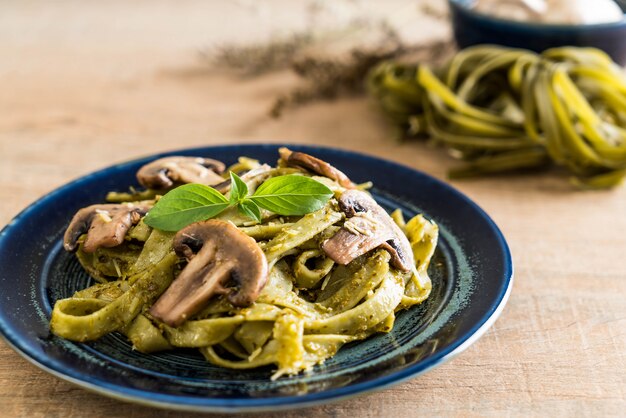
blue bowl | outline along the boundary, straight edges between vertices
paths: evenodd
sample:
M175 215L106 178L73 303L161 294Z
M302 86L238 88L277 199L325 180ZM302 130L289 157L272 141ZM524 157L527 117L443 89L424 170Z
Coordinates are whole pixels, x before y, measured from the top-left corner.
M459 47L463 48L479 44L496 44L511 47L528 49L538 52L555 47L567 46L594 47L602 50L612 57L614 61L621 65L626 65L626 17L619 22L600 24L576 25L546 24L508 20L494 17L481 13L472 10L471 6L475 0L449 0L450 14L455 38ZM617 0L618 5L626 12L626 0Z

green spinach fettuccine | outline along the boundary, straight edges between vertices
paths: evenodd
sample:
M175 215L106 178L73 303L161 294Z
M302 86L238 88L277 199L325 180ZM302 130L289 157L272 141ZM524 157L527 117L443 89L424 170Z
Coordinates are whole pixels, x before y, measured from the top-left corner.
M619 184L626 174L626 81L623 71L604 53L596 49L568 47L551 49L539 54L528 51L494 46L477 46L460 51L446 66L435 72L426 66L387 62L374 69L369 78L370 90L390 117L409 136L427 135L449 148L453 154L466 161L465 165L450 172L451 178L457 178L498 173L511 170L533 168L553 163L570 170L577 185L593 188L607 188Z
M71 297L57 301L52 312L51 329L58 336L80 342L92 341L112 332L124 334L138 351L148 353L185 347L198 349L210 363L227 368L245 369L268 365L277 367L273 378L308 370L332 356L346 343L366 338L376 332L388 332L392 329L396 313L424 301L430 293L431 283L427 270L437 242L438 230L436 224L419 215L405 222L399 210L387 218L404 237L415 264L405 271L395 268L389 251L378 247L341 266L323 252L322 245L347 224L347 218L338 206L338 201L347 189L337 182L300 169L291 169L288 174L308 177L325 184L333 191L333 196L320 208L301 216L278 216L267 210L260 212L261 221L255 221L233 207L218 214L214 220L227 222L252 239L262 251L268 266L267 282L254 302L246 307L235 306L226 297L218 295L210 299L202 309L173 327L151 314L150 307L176 281L186 263L174 250L175 233L150 227L143 217L130 228L120 245L99 248L93 252L85 251L84 236L78 239L77 258L97 283L87 289L79 290ZM262 177L244 176L238 190L250 188L249 196L269 179L285 174L285 166L262 171ZM258 162L242 158L240 163L230 168L243 174L258 167ZM112 222L106 210L98 209L96 216L105 224ZM114 201L133 199L131 194L113 194L108 197ZM346 179L345 183L357 197L365 194ZM122 208L133 209L130 202L121 204Z

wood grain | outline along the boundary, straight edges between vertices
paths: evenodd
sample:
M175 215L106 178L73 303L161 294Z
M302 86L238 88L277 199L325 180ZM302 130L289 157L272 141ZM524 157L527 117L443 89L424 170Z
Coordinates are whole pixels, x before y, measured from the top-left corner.
M376 108L366 98L348 98L289 111L280 121L265 116L274 97L298 81L286 71L251 79L207 70L196 58L197 50L227 40L245 41L303 25L303 4L270 2L271 17L254 12L247 2L204 2L188 0L157 2L3 2L0 10L0 225L4 225L26 205L71 179L116 162L151 153L183 147L223 143L279 141L328 145L366 152L403 163L444 179L446 170L454 164L443 152L420 143L397 143ZM397 417L430 416L623 416L626 404L626 189L583 193L571 189L563 172L551 172L451 183L483 207L498 223L510 243L516 268L515 283L510 302L493 328L476 344L452 361L416 379L375 394L320 407L262 416L290 418L322 416ZM101 397L45 374L0 342L0 417L125 417L185 416ZM444 36L448 30L433 20L420 24L425 37ZM407 2L398 2L393 12L397 18Z

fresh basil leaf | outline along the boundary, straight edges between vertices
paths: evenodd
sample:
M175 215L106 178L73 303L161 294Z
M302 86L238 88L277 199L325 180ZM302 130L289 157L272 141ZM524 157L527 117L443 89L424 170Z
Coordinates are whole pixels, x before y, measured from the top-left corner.
M239 212L246 216L255 220L260 223L262 221L260 209L258 205L253 201L249 199L245 199L239 203L238 208Z
M160 198L155 205L148 213L144 219L145 223L154 228L166 231L177 231L192 223L208 219L217 215L230 206L229 201L220 193L216 190L208 186L199 184L186 184L170 191Z
M247 196L248 192L248 188L246 184L238 175L231 171L230 174L231 187L230 196L230 201L232 205L236 204L241 201Z
M280 215L303 215L319 209L325 205L328 200L332 197L333 193L327 186L309 177L294 174L270 178L259 186L254 194L249 198L260 207Z

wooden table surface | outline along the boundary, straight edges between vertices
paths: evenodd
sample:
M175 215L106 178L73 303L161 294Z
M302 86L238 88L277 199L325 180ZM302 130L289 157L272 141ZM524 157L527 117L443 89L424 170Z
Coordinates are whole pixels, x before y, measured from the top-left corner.
M276 121L265 116L275 96L297 82L287 71L249 79L209 70L198 62L196 51L219 42L265 39L271 34L303 25L305 3L271 2L268 9L258 9L256 2L208 2L180 0L155 2L80 2L3 2L0 6L0 225L4 225L25 206L69 180L111 164L155 152L191 146L245 142L283 141L327 145L362 151L408 165L442 179L454 162L441 150L418 143L396 143L385 120L367 98L349 98L297 108ZM498 322L476 344L450 362L418 378L375 394L316 408L272 414L277 417L352 416L374 417L449 416L622 416L626 410L626 188L610 191L582 192L571 189L563 173L550 172L451 183L483 207L503 230L512 250L515 266L515 283L511 298ZM18 417L177 416L182 414L133 405L96 395L45 374L0 342L0 416ZM425 22L423 38L445 36L447 29L436 22ZM403 3L393 5L395 16L402 14Z

